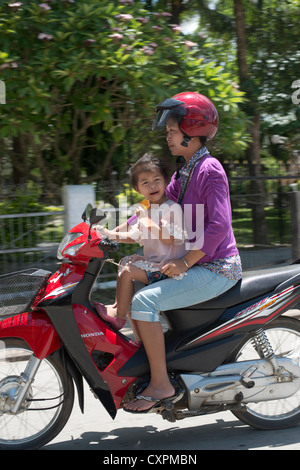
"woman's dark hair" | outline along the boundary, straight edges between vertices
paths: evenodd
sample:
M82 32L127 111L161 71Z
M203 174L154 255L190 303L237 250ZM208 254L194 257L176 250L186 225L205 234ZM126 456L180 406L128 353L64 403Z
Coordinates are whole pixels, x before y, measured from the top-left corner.
M203 147L204 146L205 146L207 142L207 137L205 136L201 136L199 137Z
M130 169L130 173L129 171L131 185L135 188L137 187L139 174L143 172L152 172L157 169L163 176L166 182L169 178L169 170L166 164L161 160L150 153L146 153L146 154L134 163Z

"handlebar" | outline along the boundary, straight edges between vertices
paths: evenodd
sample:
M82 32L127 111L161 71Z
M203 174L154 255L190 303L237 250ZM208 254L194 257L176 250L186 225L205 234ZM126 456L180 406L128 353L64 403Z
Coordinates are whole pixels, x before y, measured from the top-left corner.
M99 243L99 247L103 252L112 251L118 251L120 247L119 243L116 242L109 239L110 238L104 237Z

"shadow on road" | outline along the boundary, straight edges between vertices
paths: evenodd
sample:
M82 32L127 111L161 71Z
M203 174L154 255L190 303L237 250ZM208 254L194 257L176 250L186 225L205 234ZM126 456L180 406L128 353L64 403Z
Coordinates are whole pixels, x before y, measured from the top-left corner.
M182 428L178 425L172 425L166 429L160 430L153 425L120 427L107 432L83 432L80 438L72 439L68 441L49 444L43 449L48 450L163 450L220 450L279 449L283 447L300 448L299 439L299 427L277 431L259 431L245 425L238 420L228 421L216 417L214 422L209 424L197 425L202 418L199 418L190 419L190 426Z

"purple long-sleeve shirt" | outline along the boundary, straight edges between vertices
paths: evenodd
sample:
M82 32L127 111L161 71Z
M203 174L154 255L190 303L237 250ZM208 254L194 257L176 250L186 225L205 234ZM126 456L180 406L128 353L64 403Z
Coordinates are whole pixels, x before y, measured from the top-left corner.
M194 237L191 241L191 246L202 250L206 255L198 261L199 264L228 257L239 254L232 228L232 218L228 182L225 172L220 162L216 159L208 154L203 157L196 166L194 170L181 203L184 214L190 220L186 222L187 231L191 218L188 214L192 213L192 230ZM166 190L166 194L169 199L177 202L180 192L180 177L177 181L174 174Z

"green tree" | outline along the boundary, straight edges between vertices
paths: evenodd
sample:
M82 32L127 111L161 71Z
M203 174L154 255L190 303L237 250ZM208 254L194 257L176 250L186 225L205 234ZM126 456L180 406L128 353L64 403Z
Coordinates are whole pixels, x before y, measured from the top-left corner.
M2 105L0 117L1 122L0 137L6 158L5 163L13 168L16 183L30 179L42 182L46 189L59 187L65 182L75 184L110 178L113 169L122 176L131 158L135 159L138 151L151 147L153 140L150 130L156 104L165 97L187 89L195 90L212 97L220 113L221 123L216 152L220 153L229 148L238 155L246 145L245 132L245 117L238 105L243 99L243 94L236 88L227 69L201 54L197 45L188 41L177 25L172 24L172 14L167 11L150 11L143 2L128 0L111 1L85 0L52 0L42 3L36 0L25 2L15 2L0 6L0 77L7 85L6 105Z
M264 216L264 187L261 178L263 171L263 155L274 155L277 159L288 160L299 147L299 124L300 110L292 102L292 85L299 75L299 61L298 34L300 23L300 4L299 0L226 0L217 0L212 3L204 0L194 0L188 3L190 9L197 10L200 15L200 26L198 32L209 31L209 34L224 41L226 50L232 50L232 54L228 55L232 70L236 71L241 90L245 92L246 99L241 106L249 119L249 133L251 137L245 153L250 175L254 178L251 188L252 192L253 229L254 243L260 244L268 243L267 231ZM284 137L285 146L272 145L271 138L275 133ZM234 44L235 52L231 49Z

